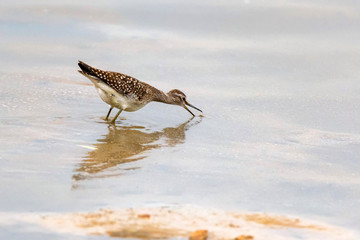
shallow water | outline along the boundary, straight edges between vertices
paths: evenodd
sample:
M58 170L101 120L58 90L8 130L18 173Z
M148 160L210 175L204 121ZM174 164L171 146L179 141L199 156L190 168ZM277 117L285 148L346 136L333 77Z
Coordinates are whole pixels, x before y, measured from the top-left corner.
M271 1L209 1L203 2L177 1L170 3L166 1L88 1L84 2L12 1L0 4L0 82L0 129L1 135L0 212L69 212L92 211L102 207L136 207L190 204L227 210L268 212L301 216L357 230L360 219L360 142L359 71L360 4L356 1ZM77 59L102 69L126 73L166 91L176 87L185 92L190 102L204 111L204 117L192 118L183 108L153 102L135 113L122 113L114 127L103 121L108 109L87 79L77 73ZM23 239L22 231L15 227L11 228L0 227L0 237ZM48 238L47 233L31 231L28 239Z

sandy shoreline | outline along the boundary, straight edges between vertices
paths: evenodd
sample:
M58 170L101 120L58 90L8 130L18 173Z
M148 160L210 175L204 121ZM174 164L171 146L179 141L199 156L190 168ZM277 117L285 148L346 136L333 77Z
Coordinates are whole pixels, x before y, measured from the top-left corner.
M342 228L323 223L291 216L262 213L249 213L227 212L221 210L200 208L192 206L177 206L173 207L110 209L101 209L94 212L72 213L61 214L57 213L51 214L47 213L29 214L8 214L4 213L0 214L1 218L0 225L7 224L14 224L20 222L24 222L37 225L45 230L64 235L78 235L82 236L91 235L103 235L111 237L127 238L148 239L183 238L196 239L249 239L264 240L269 238L282 240L301 239L312 239L343 240L358 239L355 233Z

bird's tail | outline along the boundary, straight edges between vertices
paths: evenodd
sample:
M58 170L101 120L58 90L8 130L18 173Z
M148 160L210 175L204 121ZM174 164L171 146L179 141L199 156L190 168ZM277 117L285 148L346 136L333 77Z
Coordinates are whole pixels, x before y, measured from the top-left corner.
M95 76L96 76L95 69L96 71L96 69L79 60L78 62L78 66L80 67L82 71L78 71L80 72L88 75Z

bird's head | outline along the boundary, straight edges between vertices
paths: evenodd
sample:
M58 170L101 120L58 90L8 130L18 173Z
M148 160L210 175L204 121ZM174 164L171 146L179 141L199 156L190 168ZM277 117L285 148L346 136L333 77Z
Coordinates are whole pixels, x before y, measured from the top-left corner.
M201 110L187 102L186 97L186 95L181 91L177 89L173 89L167 93L167 96L170 98L171 104L178 105L184 108L194 116L196 116L186 107L189 106L201 112L202 112Z

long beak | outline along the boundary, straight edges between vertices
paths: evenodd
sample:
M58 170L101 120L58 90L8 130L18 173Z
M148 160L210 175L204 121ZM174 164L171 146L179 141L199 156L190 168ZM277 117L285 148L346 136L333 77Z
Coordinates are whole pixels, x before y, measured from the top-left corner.
M198 108L192 105L186 101L184 101L186 105L183 105L184 108L190 113L194 116L196 116L185 106L187 105L201 112L203 111Z
M185 104L201 112L203 111L198 108L192 105L185 100Z
M185 106L187 105L183 105L184 108L191 114L192 114L193 118L194 117L196 116Z

